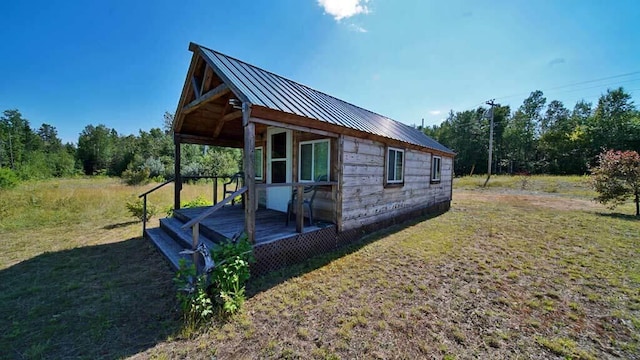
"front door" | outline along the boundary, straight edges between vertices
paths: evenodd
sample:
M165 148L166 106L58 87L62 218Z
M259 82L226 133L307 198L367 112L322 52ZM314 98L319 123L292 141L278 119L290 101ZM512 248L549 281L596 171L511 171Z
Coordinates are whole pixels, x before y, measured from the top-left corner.
M267 133L267 184L271 184L292 182L292 138L291 131L279 128L268 128ZM267 208L285 212L287 211L287 204L291 197L291 188L287 186L281 187L267 187L267 193L266 200Z

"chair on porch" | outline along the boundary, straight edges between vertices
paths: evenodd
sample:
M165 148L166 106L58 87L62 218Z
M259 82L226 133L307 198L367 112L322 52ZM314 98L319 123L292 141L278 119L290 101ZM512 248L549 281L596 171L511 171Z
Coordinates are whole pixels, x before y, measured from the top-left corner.
M304 197L303 202L302 211L304 212L305 208L307 209L309 216L309 226L313 226L313 204L319 185L312 185L308 186L305 186L303 192L303 198L304 194L313 193L308 199ZM290 225L289 224L290 218L293 212L293 208L297 202L297 191L294 189L292 192L292 196L288 203L287 207L287 211L286 226ZM327 181L327 175L321 175L315 180L316 182Z
M233 175L232 175L229 181L225 182L223 185L224 194L224 198L236 192L240 188L242 183L244 179L244 175L243 172L239 172ZM236 200L235 198L231 200L231 204L234 205Z

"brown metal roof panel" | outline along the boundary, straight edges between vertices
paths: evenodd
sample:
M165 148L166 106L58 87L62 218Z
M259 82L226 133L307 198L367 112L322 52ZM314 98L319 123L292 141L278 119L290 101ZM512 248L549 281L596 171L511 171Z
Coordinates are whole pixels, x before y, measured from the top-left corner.
M332 114L326 121L336 125L337 125L359 130L362 130L362 124L360 123L360 119L356 118L344 111L340 102L336 102L337 99L323 93L300 84L297 84L299 90L309 95L314 100L316 105Z
M223 56L219 56L220 54L206 48L200 47L203 55L207 61L214 65L215 68L222 73L222 75L228 79L233 84L227 84L233 88L234 87L246 97L247 97L250 102L254 103L258 101L258 100L239 78L237 76L234 72L232 72L222 60Z
M283 101L286 101L292 109L291 113L307 117L318 119L322 119L316 109L310 105L303 95L293 86L291 81L267 72L264 76L268 76L274 89L280 90L283 97Z
M325 115L319 119L332 124L348 127L354 127L355 123L350 119L346 118L342 118L342 114L335 107L328 103L324 97L319 96L318 92L303 85L299 84L294 84L299 92L305 95L310 105L316 108Z
M399 122L354 105L252 65L206 48L199 47L205 57L231 82L232 89L235 88L252 103L268 108L298 115L396 140L427 147L449 153L453 152L418 130Z
M266 72L262 72L258 71L254 68L251 68L251 70L254 74L264 85L264 86L269 88L279 102L280 106L279 106L282 111L294 114L310 114L305 116L312 115L305 109L301 108L299 103L289 100L292 95L288 90L277 84L276 79L273 75Z
M259 100L258 104L271 108L278 109L277 105L270 97L270 92L262 87L251 74L245 73L242 65L237 61L231 61L234 60L226 57L220 57L221 61L230 72L234 74L237 79L239 79L251 94L251 96Z
M357 114L350 108L349 104L342 101L336 98L329 96L325 96L326 101L341 114L339 120L343 121L347 119L351 120L353 127L357 130L373 133L379 135L376 131L375 127L369 121L365 121L365 119Z
M276 88L275 88L267 81L262 77L260 72L256 71L255 68L247 66L242 63L235 63L239 70L243 72L243 75L247 76L248 80L255 86L255 91L259 91L275 106L266 106L268 107L280 110L286 112L293 112L294 110L289 107L291 104L283 100L287 97L282 96Z

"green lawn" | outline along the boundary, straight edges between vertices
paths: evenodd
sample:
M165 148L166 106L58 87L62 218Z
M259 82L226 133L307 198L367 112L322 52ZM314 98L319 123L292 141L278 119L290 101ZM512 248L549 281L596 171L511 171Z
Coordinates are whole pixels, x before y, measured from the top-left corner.
M350 358L634 358L640 351L640 220L634 218L631 204L613 212L589 200L594 196L583 177L492 177L488 189L481 189L482 177L456 179L451 211L429 220L424 219L371 236L356 246L253 281L249 287L250 296L241 314L198 331L181 329L171 281L172 273L158 253L139 236L140 224L131 224L122 204L130 193L139 193L141 189L127 188L112 180L69 180L31 184L0 196L13 199L0 210L30 201L25 188L43 191L39 215L24 215L25 208L0 221L0 301L0 350L0 358L56 358L65 357L108 358L133 356L139 358L308 358L327 359ZM59 197L82 198L85 188L91 194L75 215L56 219L48 209ZM170 205L171 189L157 195L160 206ZM185 190L191 197L201 191L211 191L208 185L198 185Z

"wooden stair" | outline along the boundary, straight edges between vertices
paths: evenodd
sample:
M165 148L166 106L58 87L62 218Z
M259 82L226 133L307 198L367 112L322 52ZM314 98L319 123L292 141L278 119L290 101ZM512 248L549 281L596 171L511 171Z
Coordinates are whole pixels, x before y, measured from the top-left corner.
M179 270L179 263L180 259L185 259L187 264L191 264L193 259L191 255L180 254L181 251L192 248L192 234L191 229L183 230L181 227L185 222L184 218L173 217L160 219L160 226L156 228L150 228L145 231L145 238L149 239L157 248L175 270ZM212 250L218 246L215 242L210 239L208 235L214 231L207 229L201 226L200 228L199 241L204 242L207 247Z

